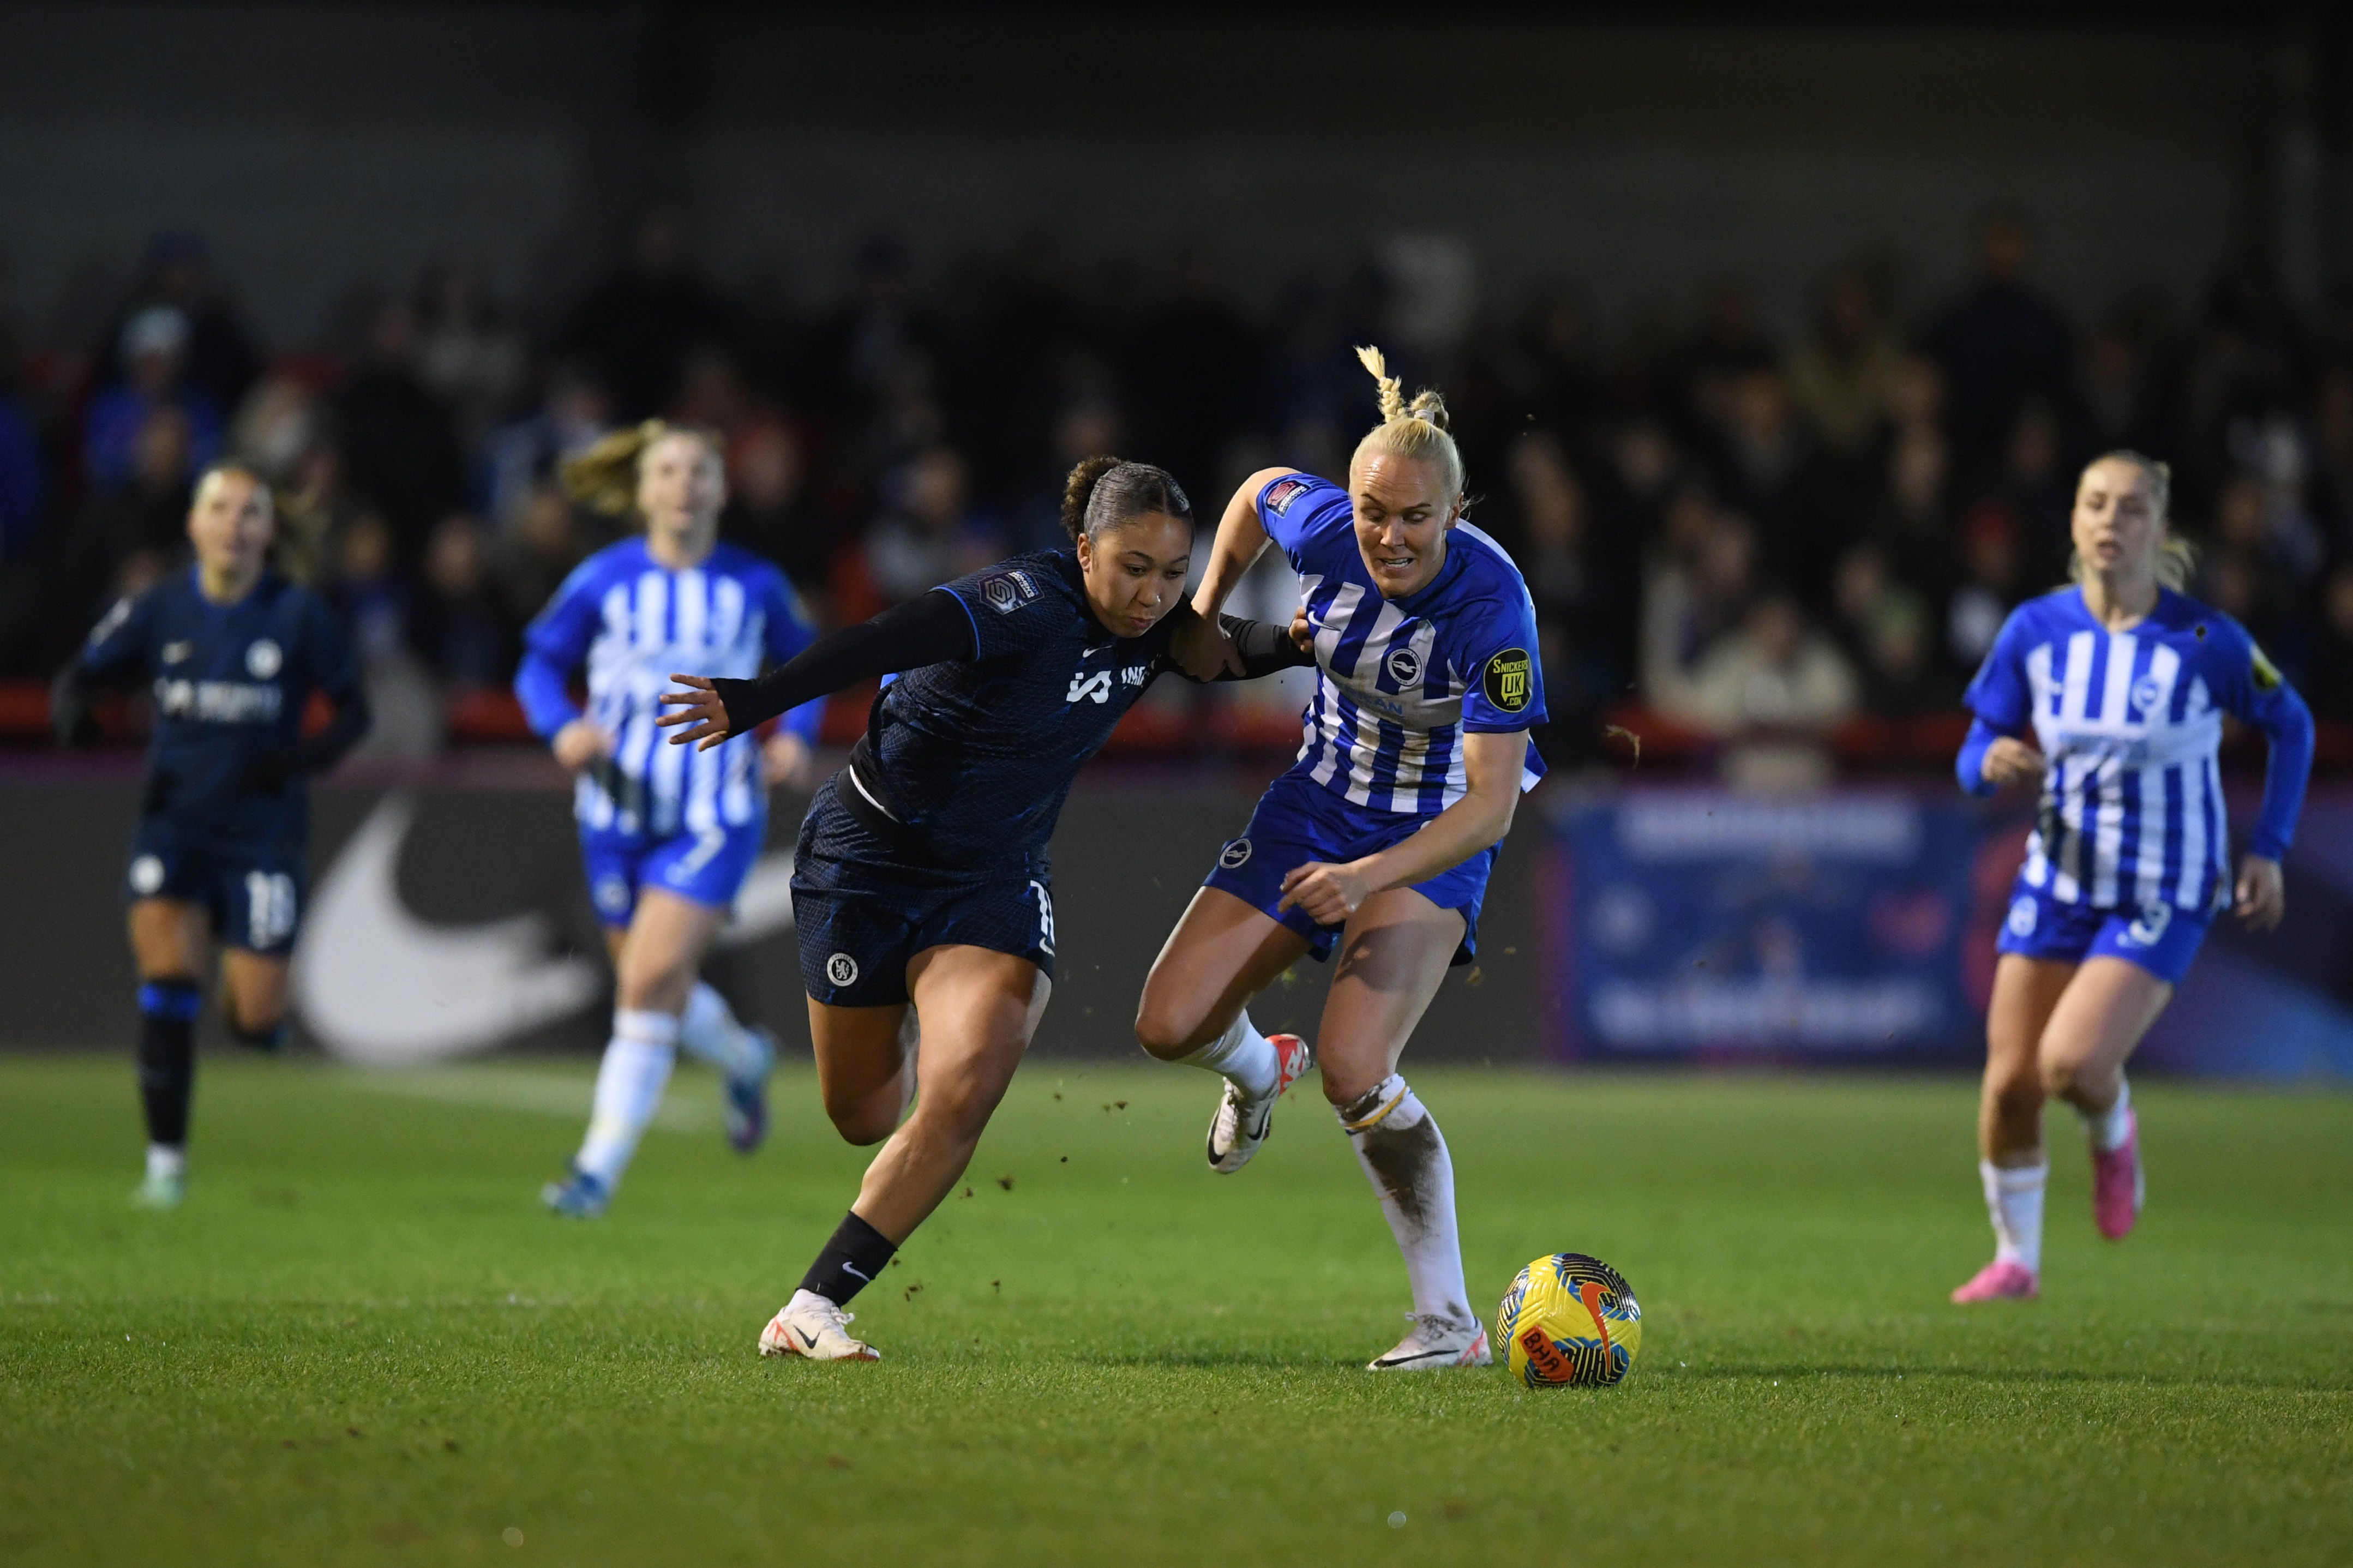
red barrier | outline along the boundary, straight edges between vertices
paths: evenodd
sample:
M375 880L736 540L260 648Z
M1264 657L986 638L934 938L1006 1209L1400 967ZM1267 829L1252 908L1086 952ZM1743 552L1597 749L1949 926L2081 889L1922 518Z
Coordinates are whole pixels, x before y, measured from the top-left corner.
M1180 757L1208 751L1230 754L1270 755L1290 752L1299 744L1299 720L1289 710L1206 700L1189 707L1139 704L1124 718L1105 749L1113 753L1145 757ZM1968 714L1954 710L1898 719L1857 714L1816 738L1849 768L1863 770L1948 767L1968 728ZM1643 763L1699 767L1715 762L1726 743L1725 739L1636 704L1626 704L1608 714L1608 746L1629 756L1636 738ZM533 739L512 690L488 689L451 692L444 700L448 739L459 746L533 743ZM0 680L0 745L40 745L50 742L47 686L37 679ZM819 736L827 745L848 746L863 731L876 686L871 683L828 699ZM2316 772L2324 775L2353 774L2353 724L2325 721L2317 726ZM95 714L101 734L113 742L135 741L143 730L132 703L118 697L100 703ZM2232 771L2260 771L2264 756L2262 736L2231 721L2222 759ZM328 720L325 699L314 694L305 715L305 731L315 731Z

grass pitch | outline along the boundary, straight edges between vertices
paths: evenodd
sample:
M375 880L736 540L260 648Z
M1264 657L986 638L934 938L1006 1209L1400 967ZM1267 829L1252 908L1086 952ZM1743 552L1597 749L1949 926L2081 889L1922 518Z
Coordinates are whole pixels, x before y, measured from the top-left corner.
M1199 1155L1213 1086L1200 1073L1036 1063L1023 1072L959 1195L855 1307L885 1361L845 1367L759 1361L754 1338L845 1206L863 1162L823 1126L807 1072L780 1079L776 1138L750 1163L721 1147L710 1079L684 1072L612 1215L591 1226L554 1222L534 1200L577 1138L586 1069L493 1067L375 1079L309 1065L206 1063L190 1202L167 1216L127 1211L139 1149L128 1063L17 1058L0 1062L0 1551L9 1563L2344 1563L2353 1546L2353 1098L2141 1089L2152 1208L2126 1245L2095 1238L2073 1126L2052 1117L2056 1157L2043 1301L1962 1310L1943 1299L1989 1252L1970 1147L1973 1089L1962 1081L1596 1079L1509 1073L1416 1073L1455 1151L1473 1300L1488 1310L1520 1263L1556 1248L1596 1252L1627 1273L1646 1310L1641 1363L1620 1389L1528 1394L1496 1372L1376 1378L1358 1367L1403 1331L1403 1272L1364 1181L1321 1105L1293 1097L1250 1170L1215 1179Z

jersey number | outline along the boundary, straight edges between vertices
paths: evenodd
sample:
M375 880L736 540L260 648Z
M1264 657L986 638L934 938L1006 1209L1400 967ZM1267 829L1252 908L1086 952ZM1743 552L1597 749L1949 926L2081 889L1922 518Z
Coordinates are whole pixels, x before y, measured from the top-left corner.
M297 898L293 879L289 874L256 871L249 872L245 879L248 903L248 933L250 948L258 950L267 949L284 940L293 931L297 914Z
M1036 893L1039 908L1040 934L1039 946L1048 957L1055 956L1055 922L1050 892L1040 880L1031 879L1028 885Z

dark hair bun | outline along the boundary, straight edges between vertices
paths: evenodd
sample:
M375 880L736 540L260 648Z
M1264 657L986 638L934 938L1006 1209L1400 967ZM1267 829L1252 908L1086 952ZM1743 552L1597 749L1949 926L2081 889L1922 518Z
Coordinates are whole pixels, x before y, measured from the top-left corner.
M1073 543L1086 532L1085 523L1088 508L1097 484L1104 475L1123 465L1124 459L1113 456L1100 454L1082 458L1071 471L1067 479L1060 512L1061 524Z

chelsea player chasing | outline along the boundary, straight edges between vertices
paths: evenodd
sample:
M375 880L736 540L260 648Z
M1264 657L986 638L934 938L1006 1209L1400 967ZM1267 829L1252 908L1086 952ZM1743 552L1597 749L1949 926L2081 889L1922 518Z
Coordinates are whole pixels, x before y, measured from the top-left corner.
M1304 662L1282 628L1199 618L1182 602L1195 538L1190 505L1171 475L1155 467L1095 456L1070 474L1060 513L1072 548L1013 557L830 636L760 680L674 676L695 691L665 695L676 741L712 747L790 707L879 674L907 672L883 688L847 767L818 791L799 837L792 890L823 1104L839 1133L855 1145L881 1144L850 1210L759 1340L762 1354L873 1361L878 1352L849 1333L846 1307L956 1184L1035 1031L1051 990L1058 942L1047 846L1075 775L1157 675L1173 667L1196 679L1262 674ZM921 1019L921 1049L909 1059L910 1003Z
M1274 1100L1313 1063L1403 1253L1413 1297L1413 1330L1370 1369L1408 1370L1488 1364L1486 1331L1467 1300L1457 1229L1451 1157L1435 1121L1397 1069L1403 1048L1450 966L1472 962L1484 889L1519 797L1544 771L1527 732L1545 719L1533 604L1518 570L1498 544L1464 521L1465 473L1440 395L1426 389L1408 403L1377 349L1357 351L1378 387L1381 421L1357 446L1345 487L1282 468L1255 473L1229 501L1194 608L1208 616L1271 540L1298 572L1319 675L1296 763L1268 789L1241 836L1229 842L1155 963L1139 1002L1136 1037L1152 1055L1218 1071L1228 1082L1208 1134L1207 1161L1220 1174L1240 1170L1267 1136ZM1323 958L1339 952L1314 1050L1294 1036L1264 1037L1250 1024L1246 1003L1306 952Z
M720 1068L725 1132L737 1152L751 1153L766 1133L765 1084L776 1059L772 1037L740 1024L718 992L697 977L702 958L763 848L768 783L797 779L807 769L822 703L800 706L762 747L748 737L691 755L658 743L659 700L669 669L686 663L744 678L799 653L815 635L776 565L716 537L726 494L721 437L711 432L653 422L610 435L562 468L573 499L609 515L638 514L645 533L602 549L575 568L529 628L514 686L530 724L576 778L575 806L591 899L605 927L617 979L613 1030L598 1073L589 1128L566 1177L545 1187L542 1200L557 1215L590 1218L606 1210L666 1089L680 1047ZM588 705L585 713L570 699L569 681L586 665Z
M254 473L235 463L215 463L198 478L187 522L195 566L111 609L52 686L52 719L61 742L86 739L92 699L102 687L150 679L154 720L150 764L127 871L130 940L140 981L139 1083L148 1135L145 1177L132 1202L162 1210L183 1201L195 1065L193 1037L209 942L221 942L221 1009L232 1037L255 1048L275 1051L281 1043L289 963L307 893L308 778L332 767L366 731L370 718L353 645L322 600L273 570L268 561L277 531L271 492ZM312 693L324 694L332 716L316 734L302 734Z
M2095 1226L2116 1240L2131 1231L2145 1198L2138 1127L2123 1067L2188 970L2212 918L2227 907L2257 931L2276 927L2285 909L2281 861L2294 835L2314 751L2311 714L2237 622L2178 591L2188 577L2189 548L2168 535L2168 468L2134 451L2099 457L2082 472L2072 519L2075 582L2013 610L1965 697L1975 721L1956 763L1962 787L1983 796L2008 784L2040 780L2040 808L1999 940L1979 1121L1980 1175L1998 1244L1994 1260L1952 1294L1957 1303L2037 1296L2047 1166L2041 1125L2045 1099L2056 1095L2077 1110L2090 1143ZM2265 732L2271 753L2261 809L2234 883L2229 871L2227 813L2217 762L2225 712Z

